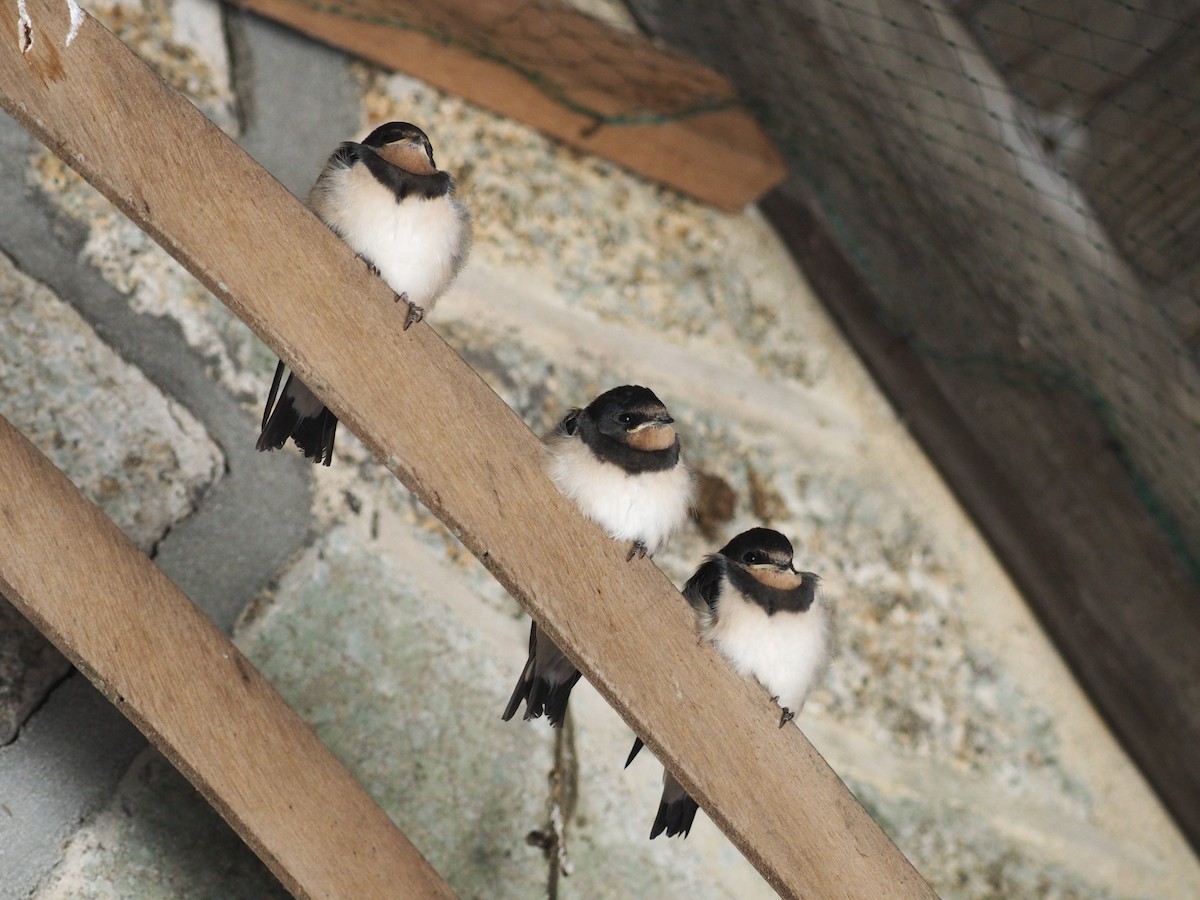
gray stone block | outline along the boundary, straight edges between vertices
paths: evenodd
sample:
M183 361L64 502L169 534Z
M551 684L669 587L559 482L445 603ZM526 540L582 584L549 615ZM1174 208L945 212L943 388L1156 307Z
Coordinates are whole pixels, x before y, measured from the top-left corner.
M198 421L104 344L76 311L43 286L17 271L10 259L0 255L0 313L6 324L0 335L0 412L115 521L137 546L148 552L171 524L189 514L222 473L225 461Z
M63 848L87 813L107 801L113 788L145 741L134 726L114 711L105 699L77 672L55 690L33 718L22 729L19 739L0 751L0 899L15 900L28 897L49 870L61 859Z
M300 199L304 199L329 155L341 141L358 138L362 125L358 88L348 69L346 55L303 36L290 29L247 12L231 8L228 18L234 77L244 128L237 142Z
M71 839L64 862L38 892L37 897L56 900L172 900L183 897L204 900L285 900L291 896L183 776L155 751L147 748L127 771L105 809L82 826Z
M21 725L55 685L72 670L69 661L6 600L0 595L0 746L10 743L15 737Z

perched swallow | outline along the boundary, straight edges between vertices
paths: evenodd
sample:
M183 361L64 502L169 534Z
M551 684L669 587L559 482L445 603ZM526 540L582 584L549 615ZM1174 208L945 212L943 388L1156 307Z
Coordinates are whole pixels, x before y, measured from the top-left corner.
M682 594L696 612L698 630L702 639L711 642L740 675L754 675L783 709L778 727L782 727L801 711L806 698L826 670L831 654L832 630L829 616L818 590L819 578L814 573L797 571L793 564L793 547L786 537L774 530L755 527L735 537L716 554L709 556L684 586ZM650 837L688 835L698 806L669 773L664 771L663 795ZM628 766L644 744L637 738L627 760Z
M470 215L454 196L455 182L449 173L436 169L430 141L420 128L405 122L390 122L375 129L361 143L345 142L331 155L310 193L308 203L313 212L363 259L372 273L380 276L408 307L403 329L419 321L452 282L467 258L471 240ZM280 449L289 437L313 463L330 465L338 419L290 372L278 402L274 403L286 365L280 360L267 400L257 447L258 451Z
M630 543L627 561L638 555L653 555L686 520L691 501L692 485L690 473L680 461L680 443L667 408L649 388L626 384L603 393L585 408L570 410L547 440L550 475L559 489L616 540ZM502 717L507 722L524 699L526 721L545 714L554 727L562 726L570 693L581 674L535 623L531 623L528 660Z

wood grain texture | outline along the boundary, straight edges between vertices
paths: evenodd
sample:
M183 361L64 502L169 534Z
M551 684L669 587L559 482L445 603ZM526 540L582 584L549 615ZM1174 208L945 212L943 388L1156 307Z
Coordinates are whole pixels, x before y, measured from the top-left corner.
M443 880L255 668L189 599L43 456L6 421L0 417L0 456L6 463L0 485L0 528L6 537L0 557L0 589L129 718L214 805L295 896L316 898L405 896L446 899L455 896Z
M530 125L578 149L604 157L642 175L728 211L740 210L780 182L786 173L781 157L758 124L736 101L728 82L709 68L658 47L641 36L621 33L558 2L519 0L341 0L333 4L303 0L237 0L241 6L383 66L412 75L481 106ZM605 125L609 117L630 120Z
M788 897L929 897L933 893L796 728L777 729L778 712L760 687L737 677L709 647L698 645L688 608L664 576L648 559L626 564L625 553L558 493L543 470L543 448L531 432L426 323L401 332L402 313L388 289L294 198L90 17L66 48L67 6L48 0L27 0L32 44L24 55L12 36L0 45L0 97L5 107L156 239L262 337L507 588L677 776L718 825L779 892ZM87 623L76 614L65 623L64 642L70 646ZM17 22L15 0L3 0L4 15ZM117 664L133 668L138 659L121 654Z

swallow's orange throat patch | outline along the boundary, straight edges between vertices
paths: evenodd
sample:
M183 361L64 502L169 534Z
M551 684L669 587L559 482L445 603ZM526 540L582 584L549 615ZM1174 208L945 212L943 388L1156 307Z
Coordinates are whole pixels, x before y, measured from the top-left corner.
M647 452L660 451L668 449L675 443L676 435L672 425L658 425L645 427L628 435L625 442L629 446L637 450Z
M800 586L803 578L801 574L779 569L774 566L765 566L761 567L749 567L748 570L752 576L763 585L781 590L792 590Z
M433 174L436 170L429 162L428 156L422 147L417 146L407 143L396 143L387 145L377 150L377 154L387 162L415 175L426 175Z

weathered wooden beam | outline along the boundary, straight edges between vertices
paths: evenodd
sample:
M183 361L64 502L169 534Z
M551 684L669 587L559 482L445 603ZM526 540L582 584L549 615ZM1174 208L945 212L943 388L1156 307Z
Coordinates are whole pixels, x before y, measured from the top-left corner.
M725 833L782 895L798 897L929 897L931 890L796 728L777 729L777 711L760 688L734 674L709 647L697 644L689 610L661 572L646 559L626 564L624 550L578 513L544 474L542 445L517 417L426 323L401 332L401 313L388 290L302 205L100 25L87 16L68 45L68 8L54 0L20 0L26 26L0 45L0 103L158 241L264 339L398 477L494 574L669 767ZM78 609L63 622L62 641L70 646L89 625ZM137 654L116 653L115 664L136 671ZM9 22L18 22L17 0L0 0Z
M454 897L445 882L257 670L196 606L95 506L7 421L0 417L0 458L4 458L4 475L0 482L0 529L5 533L0 558L0 591L68 656L210 801L293 894L300 897Z
M712 70L680 54L663 49L642 36L618 31L554 0L532 3L522 0L350 0L336 4L290 0L235 0L239 5L392 70L405 72L479 105L532 126L580 150L592 153L724 210L736 211L759 198L786 176L783 161L761 127L738 103L729 82Z

